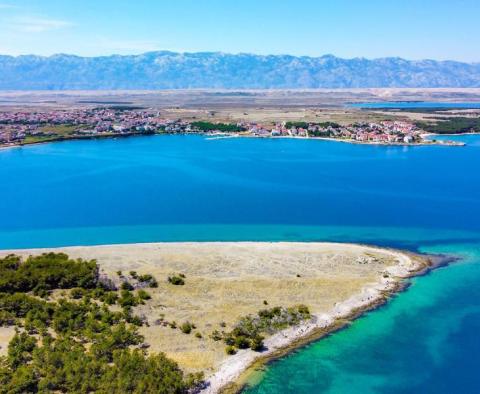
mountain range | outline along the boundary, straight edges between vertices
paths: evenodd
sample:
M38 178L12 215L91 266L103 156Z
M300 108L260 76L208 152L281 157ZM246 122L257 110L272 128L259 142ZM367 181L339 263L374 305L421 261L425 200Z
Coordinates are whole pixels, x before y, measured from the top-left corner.
M216 52L181 53L160 51L136 55L116 55L96 57L84 57L60 54L47 57L31 55L14 56L0 56L0 90L47 90L80 89L84 90L123 89L238 88L250 89L309 88L357 88L390 87L432 88L441 87L480 87L480 63L465 63L454 61L421 60L415 61L395 57L372 59L359 58L345 59L329 55L318 57L279 55L231 54Z

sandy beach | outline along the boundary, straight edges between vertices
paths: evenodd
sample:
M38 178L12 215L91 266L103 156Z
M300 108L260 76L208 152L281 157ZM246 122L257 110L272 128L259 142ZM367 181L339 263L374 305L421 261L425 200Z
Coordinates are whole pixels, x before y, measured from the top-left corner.
M266 242L210 242L200 243L188 242L69 247L49 250L62 251L75 258L97 259L103 273L114 278L119 270L153 274L159 281L159 289L151 289L152 300L145 305L137 307L135 312L145 317L149 324L140 330L152 352L164 352L187 371L205 371L207 386L203 393L217 393L240 378L251 365L260 360L265 360L286 349L339 327L339 322L370 308L395 291L402 280L426 268L429 264L426 259L409 253L362 245L334 243ZM226 356L223 342L210 339L210 332L221 327L232 328L240 317L255 313L264 308L267 301L269 306L290 306L302 303L310 308L313 319L265 338L265 351L239 350L234 356ZM156 323L161 315L168 321L190 321L195 323L202 339ZM171 286L165 279L173 272L183 272L186 276L186 286ZM0 256L12 253L26 255L43 253L46 249L1 251ZM1 334L0 352L4 353L10 332Z

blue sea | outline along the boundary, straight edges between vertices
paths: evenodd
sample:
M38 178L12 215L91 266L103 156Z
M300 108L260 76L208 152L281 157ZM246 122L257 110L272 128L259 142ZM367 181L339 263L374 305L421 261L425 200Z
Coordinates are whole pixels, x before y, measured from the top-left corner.
M0 249L163 241L252 240L281 240L358 242L404 248L418 252L454 254L461 260L411 281L411 286L384 306L355 321L347 328L270 364L249 382L247 393L480 393L480 166L480 135L454 137L467 143L464 147L432 146L389 147L351 144L314 140L232 138L212 140L196 135L139 137L111 140L72 141L0 150Z

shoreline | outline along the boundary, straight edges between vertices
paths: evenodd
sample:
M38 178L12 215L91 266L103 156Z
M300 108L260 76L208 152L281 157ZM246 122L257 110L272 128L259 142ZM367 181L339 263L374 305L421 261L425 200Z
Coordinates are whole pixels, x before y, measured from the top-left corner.
M30 146L46 144L50 143L63 142L83 140L106 139L111 139L119 138L151 136L155 135L159 135L161 133L151 134L146 134L130 132L130 133L105 134L91 135L81 135L69 137L59 136L60 137L55 137L49 140L23 143L5 144L0 145L0 150L4 150L14 148L20 148Z
M359 145L366 145L392 147L439 146L465 146L467 143L451 141L440 141L430 142L427 140L415 143L390 143L370 141L359 141L352 139L348 139L325 137L293 136L272 136L268 135L264 136L232 133L232 135L222 135L222 136L200 132L182 133L168 133L164 132L148 134L136 133L103 134L67 137L62 136L53 138L50 140L24 143L4 144L0 145L0 151L15 148L20 148L24 147L51 143L84 140L107 139L135 137L171 135L197 135L204 136L209 140L215 140L235 138L282 139L316 140L347 143ZM474 135L479 133L462 133L446 134L426 133L421 136L441 136Z
M390 143L370 141L360 141L352 139L347 139L327 137L318 137L296 136L267 136L245 135L237 135L230 137L224 137L227 138L239 137L250 138L281 139L320 140L347 143L359 145L386 146L385 147L397 146L399 147L430 146L464 146L467 144L460 142L447 141L443 141L429 142L427 139L421 142L413 143L404 143L400 142L396 143ZM478 134L477 132L472 134Z
M382 278L378 281L364 287L361 292L341 302L337 303L331 311L318 315L312 315L312 319L297 326L289 328L273 335L265 340L266 351L258 353L248 350L241 350L235 355L231 356L224 361L219 370L206 379L207 385L199 394L237 394L246 386L250 377L260 368L273 360L278 359L314 341L318 340L343 328L365 313L385 304L391 297L399 293L408 287L406 279L428 273L432 268L443 265L442 261L435 263L429 257L388 248L381 248L368 245L368 247L395 255L401 263L386 268L392 276L388 278Z
M428 133L425 135L430 136L430 135L437 136L453 136L472 135L480 135L480 132L464 132L460 133Z

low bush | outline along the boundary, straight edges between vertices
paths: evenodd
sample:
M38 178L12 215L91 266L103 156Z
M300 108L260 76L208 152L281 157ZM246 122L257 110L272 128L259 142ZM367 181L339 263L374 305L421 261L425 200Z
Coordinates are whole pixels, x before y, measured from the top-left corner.
M146 291L142 289L139 289L137 293L138 298L142 300L147 300L151 299L151 295Z
M188 322L184 322L180 327L181 331L186 334L190 334L192 330L194 327L194 325L187 321Z
M234 346L227 346L225 349L226 354L228 355L232 355L236 354L236 350Z
M174 285L184 285L185 283L185 279L179 276L173 275L168 277L168 282Z
M122 281L121 288L123 290L127 290L131 291L135 289L134 288L128 281L124 281L123 283Z

